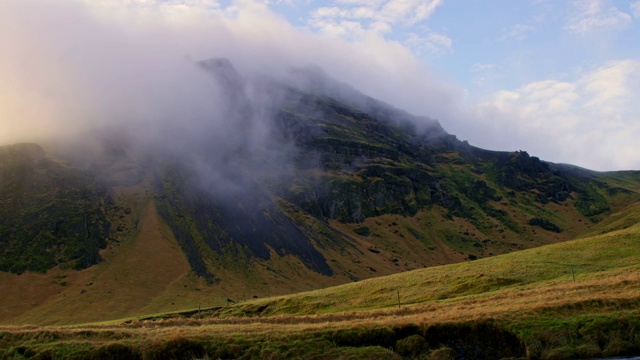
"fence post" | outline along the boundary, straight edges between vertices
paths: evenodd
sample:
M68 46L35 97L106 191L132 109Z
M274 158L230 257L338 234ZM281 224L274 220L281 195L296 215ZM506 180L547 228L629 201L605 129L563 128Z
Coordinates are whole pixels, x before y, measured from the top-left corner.
M575 279L575 277L573 265L570 265L572 274L573 282L577 281Z
M400 309L400 298L399 289L397 289L397 295L398 309Z

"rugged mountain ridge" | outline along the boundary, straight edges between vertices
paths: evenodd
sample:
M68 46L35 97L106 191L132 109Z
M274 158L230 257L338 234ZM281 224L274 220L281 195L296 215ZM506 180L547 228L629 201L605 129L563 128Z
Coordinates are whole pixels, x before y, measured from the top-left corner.
M61 304L83 303L89 284L117 273L119 261L132 262L131 254L123 255L145 236L141 223L163 223L155 234L179 248L190 268L190 274L172 273L164 293L157 291L146 300L147 311L160 311L203 298L228 299L230 292L252 291L255 297L319 287L422 267L471 260L574 238L596 223L640 199L640 176L637 172L599 173L546 162L524 152L497 152L476 148L446 132L435 119L419 118L368 97L327 77L317 69L295 69L290 80L246 77L236 71L228 60L214 59L196 64L222 88L226 90L219 114L223 123L205 123L199 136L184 138L174 136L141 148L121 138L106 138L77 165L78 153L48 155L35 143L0 147L0 250L3 254L1 271L16 273L53 270L56 276L68 277L67 268L88 269L75 282L63 281L77 288L52 297ZM117 280L102 291L106 294L142 284L128 282ZM159 270L151 266L139 271L152 273ZM135 310L115 314L123 317Z

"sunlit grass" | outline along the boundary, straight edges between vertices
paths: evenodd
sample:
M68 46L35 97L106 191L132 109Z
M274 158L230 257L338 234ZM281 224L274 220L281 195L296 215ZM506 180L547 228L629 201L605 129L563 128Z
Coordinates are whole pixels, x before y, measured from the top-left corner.
M427 334L429 328L441 324L458 324L464 327L489 321L516 334L534 356L563 358L624 354L637 345L640 335L634 326L640 318L640 226L636 225L606 234L466 263L418 270L310 292L250 301L229 307L186 311L182 313L165 313L113 322L60 327L10 326L0 327L0 341L7 349L3 355L16 357L32 354L48 354L55 358L92 356L96 354L128 351L144 358L157 358L183 350L195 354L255 358L286 358L290 357L323 358L321 354L332 354L336 358L360 358L377 357L398 358L398 354L379 346L344 347L343 337L353 335L356 339L377 336L373 329L380 329L393 346L399 335L410 330L417 334ZM617 343L611 338L623 330L628 333ZM436 349L430 348L423 354L436 354Z
M422 269L309 292L249 301L232 306L149 315L110 322L61 327L9 326L0 327L0 357L19 358L38 355L56 358L83 358L113 354L138 358L160 358L177 355L241 358L384 358L393 359L411 353L427 358L453 349L449 340L429 338L435 333L464 334L468 337L495 336L482 341L521 341L529 357L537 358L566 358L608 356L630 354L640 346L640 226L624 220L637 216L638 209L633 209L600 226L611 231L595 236L465 263ZM487 326L493 330L484 335L476 333ZM512 351L521 351L512 343Z

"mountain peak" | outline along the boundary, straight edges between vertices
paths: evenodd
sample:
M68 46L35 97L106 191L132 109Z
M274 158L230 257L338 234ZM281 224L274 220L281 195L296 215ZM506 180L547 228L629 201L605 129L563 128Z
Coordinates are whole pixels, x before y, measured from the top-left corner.
M221 86L227 91L235 92L243 88L245 81L235 68L230 60L226 58L212 58L197 62L199 66L204 69L215 75Z

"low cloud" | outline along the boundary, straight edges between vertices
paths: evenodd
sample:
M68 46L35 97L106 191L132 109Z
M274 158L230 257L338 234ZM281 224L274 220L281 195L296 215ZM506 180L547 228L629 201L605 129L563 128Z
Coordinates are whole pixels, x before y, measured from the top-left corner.
M640 19L640 1L636 1L636 2L630 4L630 7L633 13L636 18Z
M625 60L610 62L583 74L573 81L548 80L531 83L511 91L499 91L477 106L472 116L480 121L469 134L469 139L478 146L495 149L495 144L499 144L505 150L526 150L546 160L564 162L569 158L574 164L601 170L612 170L630 168L640 168L640 156L634 149L640 136L640 105L637 101L640 95L640 60ZM474 129L478 135L472 135Z
M224 102L219 85L194 64L203 59L224 57L230 59L241 74L280 76L290 68L316 64L330 76L374 97L417 115L438 119L446 130L477 146L498 150L523 150L547 160L570 163L603 170L640 167L636 141L640 136L637 100L640 96L637 60L614 61L577 75L573 80L548 79L506 91L495 92L478 104L468 103L465 90L455 83L437 76L420 62L408 44L386 38L386 30L368 31L375 22L382 27L385 23L381 17L360 27L362 37L330 36L307 29L296 28L259 2L241 1L226 5L210 0L177 1L141 0L124 2L108 0L82 0L62 2L51 0L22 0L0 4L0 144L55 138L81 138L96 132L128 132L137 142L154 141L169 134L184 139L205 134L205 127L214 137L229 131L224 114ZM427 18L441 2L432 1L427 3L409 2L410 11L400 7L384 16L399 23L408 17ZM347 9L364 18L369 16L366 11L357 9L371 7L376 14L393 2L385 1L339 0L333 4L340 9ZM613 14L612 8L600 6L583 8L583 15ZM432 35L441 52L453 51L452 40ZM471 70L490 73L500 70L491 65L479 64ZM258 126L251 136L260 136L266 132ZM363 25L351 15L347 20ZM416 34L416 40L425 39L424 34Z
M189 123L198 123L215 108L215 85L192 64L199 60L216 57L227 57L243 73L281 74L293 66L318 65L334 78L353 85L363 92L414 112L429 108L429 115L437 117L445 114L448 100L455 98L456 88L444 84L427 71L407 48L399 43L374 34L355 41L332 38L295 28L260 2L238 2L225 7L214 1L76 1L27 0L0 3L0 85L0 142L33 141L47 137L74 136L105 127L145 128L144 136L152 136L159 123L171 124L178 131L189 132ZM412 9L421 9L416 16L424 17L429 12L413 2ZM409 16L406 8L395 15ZM393 2L385 2L380 9L391 6Z

